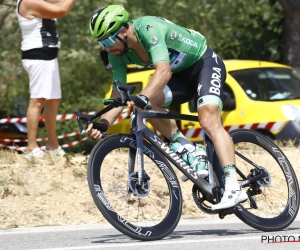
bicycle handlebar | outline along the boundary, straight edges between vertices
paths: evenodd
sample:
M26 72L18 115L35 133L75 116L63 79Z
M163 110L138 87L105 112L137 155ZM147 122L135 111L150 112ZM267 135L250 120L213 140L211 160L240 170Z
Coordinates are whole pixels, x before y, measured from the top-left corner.
M120 98L110 99L104 99L102 104L107 105L109 105L100 111L92 115L88 115L83 113L79 110L75 110L76 117L78 124L81 135L82 134L84 130L81 121L85 122L87 127L90 123L93 123L93 127L101 131L103 129L103 125L101 123L97 122L91 122L95 119L106 113L114 108L122 106L126 106L127 101L131 101L131 95L134 91L136 87L133 85L127 85L121 84L121 82L117 80L113 82L113 83L116 88L116 89L120 96ZM148 110L152 109L151 105L147 105L147 110Z

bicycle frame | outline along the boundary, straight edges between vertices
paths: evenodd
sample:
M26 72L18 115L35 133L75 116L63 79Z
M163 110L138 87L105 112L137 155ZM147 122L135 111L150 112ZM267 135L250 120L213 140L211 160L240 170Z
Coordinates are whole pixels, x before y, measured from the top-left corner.
M144 137L154 146L186 176L196 185L197 185L202 193L209 199L213 199L214 197L213 189L217 186L212 172L215 171L218 181L222 185L221 188L224 187L223 178L224 174L217 158L214 152L214 147L212 142L208 136L205 136L206 148L208 158L209 176L209 182L198 176L194 170L187 164L174 152L155 134L149 129L143 121L147 118L162 119L175 119L180 120L199 121L197 116L186 115L169 112L151 111L153 110L145 111L138 111L132 108L130 117L132 132L136 137L138 160L137 164L138 168L138 184L142 186L144 170L143 137ZM129 170L129 174L134 172L134 168L135 158L133 152L130 152Z
M170 161L185 175L198 187L203 195L209 200L215 199L214 190L218 185L218 188L224 188L224 174L214 150L213 144L209 137L205 135L206 148L209 165L208 163L209 177L208 182L196 174L197 173L174 152L156 135L146 126L145 122L146 118L163 119L170 119L181 120L198 121L198 116L187 115L169 112L153 111L154 110L141 111L131 108L131 112L130 116L131 122L131 129L136 138L136 146L138 155L137 159L138 171L138 185L143 185L144 176L143 137L144 137L156 148ZM114 84L121 98L112 99L105 104L110 104L99 112L93 115L85 115L78 110L76 112L78 124L81 134L83 130L80 120L83 120L88 125L96 118L116 107L125 106L127 101L131 101L130 97L136 87L132 86L124 86L119 81L115 81ZM129 175L134 172L135 159L136 153L134 150L130 150L129 157ZM214 179L214 173L216 174Z
M141 234L142 227L135 225L124 219L112 208L101 189L96 190L93 179L97 179L97 187L101 184L100 174L102 161L112 151L106 151L105 147L111 150L129 146L128 181L127 189L122 190L128 193L133 193L141 197L149 195L150 178L144 170L144 153L149 156L158 168L163 172L164 178L168 179L169 190L173 197L182 194L170 190L171 186L179 185L177 178L173 179L173 171L164 162L169 165L163 157L168 160L194 183L193 190L193 198L200 209L210 214L214 212L209 210L209 204L204 204L204 200L214 204L220 202L224 188L225 180L223 171L221 167L212 142L205 133L206 150L208 159L208 165L209 177L204 179L198 176L194 170L188 165L162 140L146 126L146 119L168 119L198 121L198 117L169 112L153 111L140 111L132 108L130 116L131 122L131 133L115 135L97 144L92 152L88 165L88 181L90 190L96 204L103 215L116 229L133 238L141 240L149 240L159 239L169 234L176 226L180 218L182 203L182 198L170 203L168 215L157 226L157 235L150 239L148 234ZM257 132L244 129L239 131L231 131L230 134L235 145L244 142L256 145L268 153L279 165L285 177L288 190L287 201L285 208L278 216L265 218L255 214L238 204L227 209L216 211L222 220L228 214L234 214L249 226L267 232L280 230L286 228L296 217L299 206L299 188L296 176L291 165L282 152L276 145ZM250 204L250 210L259 208L252 197L263 193L259 186L268 187L270 180L265 180L261 178L270 177L268 170L262 166L258 165L240 151L235 151L236 155L255 168L249 170L247 166L245 175L237 167L237 172L242 179L240 183L241 188L248 187L247 193ZM93 115L85 115L80 110L75 111L80 132L84 133L81 120L85 122L87 126L92 123L94 128L102 131L103 137L107 134L101 123L93 122L94 119L114 108L126 105L131 99L131 95L134 90L134 86L123 86L117 81L114 82L121 98L103 100L103 104L108 107ZM146 225L143 230L152 232L155 227ZM270 208L267 196L263 196L266 204ZM130 139L130 143L123 144L123 140ZM153 152L144 145L145 140ZM174 208L175 214L170 212L172 207ZM258 180L266 181L261 185ZM98 150L104 147L104 153ZM160 161L154 158L154 152ZM169 227L170 221L174 222ZM271 212L273 216L273 210L271 206ZM165 229L162 234L161 228ZM270 194L273 195L272 188Z

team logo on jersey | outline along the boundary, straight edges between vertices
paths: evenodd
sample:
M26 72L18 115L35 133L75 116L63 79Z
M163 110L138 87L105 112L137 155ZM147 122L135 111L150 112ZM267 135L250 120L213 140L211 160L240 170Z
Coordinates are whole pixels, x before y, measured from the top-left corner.
M170 34L170 40L175 40L177 36L177 33L174 29Z
M149 29L153 28L154 27L150 25L146 25L146 30L149 31Z
M198 48L197 42L194 41L190 39L185 37L181 34L180 33L178 39L179 41L191 46Z
M141 26L141 24L140 24L134 29L139 30L140 30Z
M154 44L153 45L157 43L158 42L158 38L156 36L152 36L150 39L150 44Z
M214 58L216 63L218 64L218 60L216 59L218 59L218 55L214 52L213 53L212 58Z

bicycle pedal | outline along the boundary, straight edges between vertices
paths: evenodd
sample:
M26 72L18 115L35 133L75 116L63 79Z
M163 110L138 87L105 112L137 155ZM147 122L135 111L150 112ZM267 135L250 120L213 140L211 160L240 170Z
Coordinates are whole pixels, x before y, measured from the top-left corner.
M218 210L215 211L219 212L219 217L220 219L224 219L226 215L233 214L235 209L235 207L233 207L226 209L222 209L218 211Z

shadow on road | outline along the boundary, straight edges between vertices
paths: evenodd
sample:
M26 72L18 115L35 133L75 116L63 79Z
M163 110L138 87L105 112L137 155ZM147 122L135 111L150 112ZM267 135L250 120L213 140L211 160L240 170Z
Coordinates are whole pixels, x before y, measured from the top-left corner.
M270 234L282 235L284 231L289 231L289 233L293 233L293 231L295 231L294 233L298 233L300 228L296 227L292 227L294 228L287 228L286 230L271 232L264 232L253 229L239 229L235 230L225 229L221 229L199 230L190 230L174 231L168 236L161 240L173 240L183 238L186 236L196 236L203 237L208 236L212 237L221 236L238 236L249 235L251 234L252 236L259 235L267 235L265 234L272 235ZM112 244L121 243L132 242L134 241L139 242L138 240L134 240L130 238L123 234L111 234L109 235L105 235L100 238L95 239L90 243L114 243Z
M251 234L255 236L256 235L277 234L281 234L282 236L282 232L287 231L291 232L296 231L295 233L299 233L299 228L294 227L296 228L288 228L282 231L266 232L259 231L255 229L239 229L235 230L227 229L220 229L200 230L193 230L185 231L187 230L181 231L174 231L168 236L163 239L165 240L176 239L181 238L187 236L196 236L196 235L200 237L203 236L236 236L241 235L239 236L247 235Z

